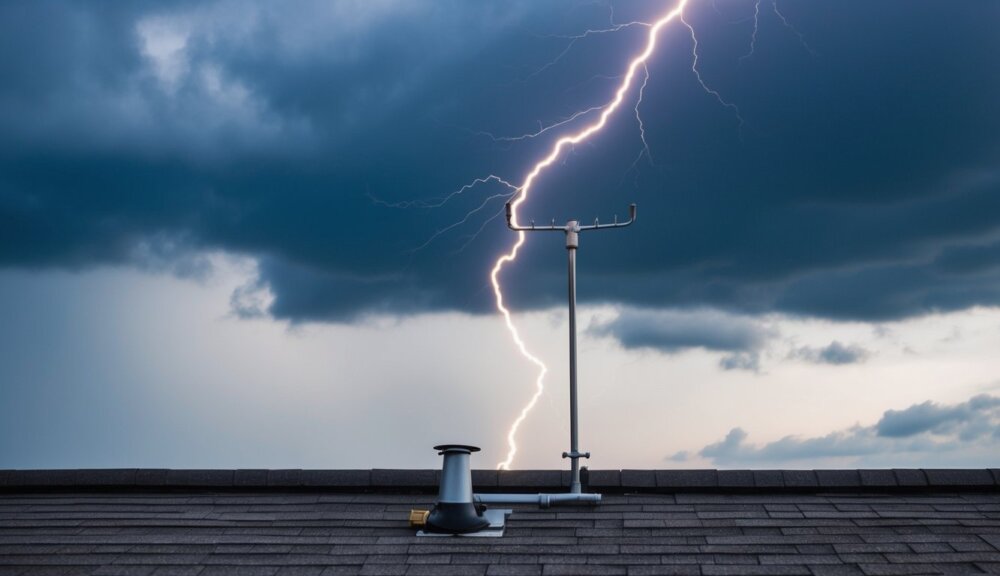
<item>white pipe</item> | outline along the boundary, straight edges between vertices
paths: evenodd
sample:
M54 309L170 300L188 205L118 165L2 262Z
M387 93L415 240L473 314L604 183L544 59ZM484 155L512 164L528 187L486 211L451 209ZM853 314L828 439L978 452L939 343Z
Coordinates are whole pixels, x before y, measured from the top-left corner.
M575 503L582 503L599 504L602 498L601 494L593 493L561 493L549 494L545 493L533 494L499 494L488 493L474 495L474 501L479 504L536 504L541 508L547 508L552 505Z

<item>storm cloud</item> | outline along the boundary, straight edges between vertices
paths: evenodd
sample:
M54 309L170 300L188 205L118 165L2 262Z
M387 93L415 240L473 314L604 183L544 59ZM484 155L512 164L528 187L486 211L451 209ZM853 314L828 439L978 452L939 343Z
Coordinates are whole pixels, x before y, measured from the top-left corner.
M643 26L573 40L580 31L609 25L609 7L584 1L479 3L390 1L300 2L279 9L258 2L80 3L49 1L0 5L0 267L79 270L108 265L138 266L198 278L208 274L198 254L219 250L257 259L260 278L233 299L238 312L302 321L348 321L362 314L492 310L486 275L494 259L512 240L498 215L508 189L494 182L476 186L434 209L399 202L443 196L491 172L516 184L560 130L517 141L496 138L526 134L608 100L626 59L643 41ZM637 308L721 308L740 315L779 312L827 318L879 321L1000 303L1000 76L994 73L1000 3L960 3L949 7L949 26L940 25L940 4L926 0L781 2L794 31L763 10L755 52L747 59L753 2L692 3L687 18L698 29L704 80L738 106L742 120L700 88L690 69L691 38L679 25L664 30L640 108L650 153L635 160L644 147L629 103L597 140L577 148L541 180L523 215L530 219L606 218L637 201L640 220L627 231L582 237L579 260L581 302L617 302ZM562 300L564 265L560 240L533 237L506 276L509 301L520 309L549 306ZM627 346L668 350L694 346L733 352L730 367L752 367L754 334L740 329L684 334L636 320L607 327ZM614 1L615 20L649 19L663 3ZM493 195L497 196L460 227L448 228ZM257 288L272 297L239 308Z
M624 349L646 349L670 354L693 348L728 353L720 359L720 367L727 370L739 369L757 371L759 367L760 353L774 334L774 330L769 328L757 319L727 314L714 310L645 310L629 308L621 311L614 319L596 323L587 330L594 336L615 338Z
M926 458L926 454L964 453L993 456L1000 444L1000 398L983 394L954 405L942 405L929 401L901 410L887 410L876 424L869 426L858 425L817 437L788 436L763 445L755 445L747 443L748 433L741 428L733 428L724 439L704 447L696 454L722 466L745 464L758 466L768 464L783 466L796 462L842 458L846 462L880 462L886 467L886 460L907 455ZM691 459L691 453L683 452L669 458L684 461ZM985 458L979 465L989 464Z
M944 434L955 433L964 438L974 438L987 433L1000 431L997 420L1000 415L1000 398L986 395L978 395L965 403L949 406L942 406L929 401L900 411L892 410L887 411L875 427L879 436L893 438L908 437L924 433Z
M623 311L613 320L595 325L589 329L594 334L600 336L613 336L627 349L653 349L666 352L674 352L689 348L700 348L716 351L757 351L766 341L769 332L752 319L737 317L714 311L657 311L628 309Z

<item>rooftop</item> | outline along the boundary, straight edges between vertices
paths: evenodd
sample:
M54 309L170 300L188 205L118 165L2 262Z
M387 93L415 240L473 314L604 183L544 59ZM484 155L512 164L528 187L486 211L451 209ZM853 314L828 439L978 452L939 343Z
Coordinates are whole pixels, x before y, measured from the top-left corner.
M433 470L125 470L0 471L0 574L177 575L261 574L266 575L400 574L404 575L715 574L956 574L1000 573L1000 470L669 471L637 470L590 471L584 476L590 490L605 493L602 505L549 508L514 506L503 538L417 538L407 523L409 509L434 504L438 472ZM476 491L556 492L569 480L563 471L473 471Z

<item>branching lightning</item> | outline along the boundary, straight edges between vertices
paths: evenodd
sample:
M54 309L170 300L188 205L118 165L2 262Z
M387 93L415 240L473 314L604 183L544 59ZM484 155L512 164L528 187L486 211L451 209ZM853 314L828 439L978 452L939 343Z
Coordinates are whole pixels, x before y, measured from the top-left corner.
M760 0L756 0L754 4L753 27L750 41L749 50L747 53L740 57L741 62L753 56L756 48L757 37L759 29L760 7ZM777 11L777 7L772 3L775 7L775 11Z
M456 255L464 251L465 248L470 244L486 229L489 224L505 212L505 208L502 208L497 211L491 216L483 221L480 227L473 234L465 236L465 242L456 250L451 254ZM510 194L505 197L510 197Z
M642 147L626 174L633 170L644 155L652 163L652 157L640 109L650 76L648 61L656 49L657 39L662 29L675 21L686 28L691 38L691 71L702 89L738 119L741 136L744 122L739 108L706 82L699 68L699 42L694 27L686 20L684 11L691 0L675 0L674 5L654 22L635 21L616 25L612 8L610 28L587 30L578 35L557 37L570 40L568 45L553 59L530 76L536 76L555 65L568 54L575 43L592 35L609 33L636 26L649 28L644 49L630 60L623 74L606 78L619 80L613 97L607 102L578 111L550 124L539 123L539 130L515 136L499 136L486 132L472 132L490 138L495 142L514 142L537 138L560 129L568 130L588 122L575 131L558 137L545 155L535 163L519 185L493 174L473 180L451 193L434 198L389 203L369 195L373 202L391 208L437 209L459 196L480 186L493 183L504 186L506 191L488 195L461 218L435 232L422 244L409 251L411 255L425 248L441 236L469 222L472 217L488 208L491 202L501 198L510 200L512 223L516 225L520 206L530 197L537 177L558 162L565 162L565 149L586 141L603 129L613 114L621 107L634 84L639 84L633 110L638 126ZM515 261L526 240L526 233L519 231L512 246L495 260L489 276L495 299L495 304L518 351L537 371L534 391L509 428L507 435L508 453L496 468L508 470L518 452L516 437L519 429L544 393L545 378L548 372L546 364L529 350L512 318L511 312L505 303L500 276L506 266ZM777 6L777 0L754 0L753 30L748 53L740 57L741 61L752 57L756 48L762 1L769 1L773 11L785 26L796 34L804 47L812 54L801 33L791 26ZM493 221L505 212L502 208L490 215L456 252L461 252ZM641 67L642 82L635 81ZM716 13L721 13L713 0Z
M800 43L811 55L816 56L816 54L806 41L802 33L793 26L779 9L777 4L777 0L769 0L772 10L784 27L796 35ZM755 53L758 36L760 20L760 5L763 0L755 0L754 5L753 28L748 52L739 58L740 62L751 58Z
M464 217L436 231L423 243L409 251L410 255L424 249L440 236L468 222L473 216L486 208L492 200L500 198L509 198L515 194L518 189L514 186L505 182L503 183L512 190L512 192L495 194L488 196L476 207L467 212Z
M479 185L488 183L492 181L496 182L516 191L517 187L504 179L498 176L492 174L485 177L477 178L447 195L425 199L398 201L400 202L389 202L382 200L367 192L366 195L376 204L391 208L398 208L402 209L413 208L437 208L444 205L454 198L474 188Z
M417 253L426 248L439 237L467 223L473 216L482 211L495 199L508 199L518 192L518 188L508 181L496 175L491 174L485 177L477 178L446 195L423 199L388 202L366 192L369 199L375 204L390 208L403 209L417 208L422 209L429 209L440 208L457 197L479 186L493 182L503 186L509 191L489 195L482 199L478 205L470 210L460 219L434 232L424 242L404 252L412 258ZM470 235L459 249L455 253L463 251L485 228L487 223L495 219L503 210L502 208L485 221L474 234Z
M639 21L633 21L621 24L614 24L612 20L612 24L609 28L599 29L589 29L577 35L547 36L551 38L566 39L570 41L564 49L553 59L531 74L530 73L529 78L537 76L555 65L570 52L577 41L582 40L592 35L612 33L635 26L644 26L649 27L650 23Z
M579 111L564 119L548 125L543 125L539 121L539 130L531 133L527 133L517 136L496 136L490 132L480 131L474 133L478 135L484 135L496 142L511 142L535 138L545 133L574 121L592 112L600 110L603 106L596 106L583 110Z
M692 62L691 69L702 88L716 99L720 105L733 111L739 121L741 132L745 123L743 118L737 105L724 99L718 91L710 87L704 80L698 67L699 57L698 47L699 43L694 28L686 21L682 12L679 18L682 24L689 30L692 41Z
M649 71L647 66L644 62L643 67L644 74L643 81L640 87L634 108L634 113L638 126L640 139L642 143L642 148L630 168L630 170L636 167L639 160L645 155L649 162L653 163L652 154L646 138L645 126L640 111L640 107L642 103L645 90L649 80Z
M584 141L604 127L610 117L621 105L640 67L645 67L646 63L655 50L657 37L661 29L675 19L682 20L683 11L689 0L679 0L674 7L650 25L645 49L629 63L627 70L612 100L602 107L599 117L593 122L575 133L561 137L554 143L547 156L538 161L524 179L519 192L511 204L512 222L516 224L518 208L527 200L532 190L532 185L538 176L558 159L565 148ZM512 319L509 309L505 306L499 276L506 264L516 260L519 251L527 235L521 230L512 248L496 260L490 275L497 307L516 345L523 356L538 368L535 393L511 426L507 435L508 453L505 459L498 464L498 469L508 469L517 452L516 435L518 429L537 402L544 390L544 378L548 369L541 360L529 352ZM708 90L699 73L699 82ZM717 92L712 91L716 97L725 104ZM694 36L694 30L685 22L688 27ZM694 68L697 75L696 62Z
M815 57L817 54L809 45L806 41L804 36L798 29L791 25L787 19L777 6L777 0L772 0L772 10L786 28L796 35L799 41L806 51Z

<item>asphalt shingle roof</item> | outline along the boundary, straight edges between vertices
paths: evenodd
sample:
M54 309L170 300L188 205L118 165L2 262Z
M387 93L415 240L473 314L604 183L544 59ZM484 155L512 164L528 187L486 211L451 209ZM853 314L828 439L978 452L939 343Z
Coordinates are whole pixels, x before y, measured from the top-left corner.
M430 471L12 471L0 472L0 574L177 575L215 576L221 574L300 575L366 574L439 575L679 574L683 575L1000 574L1000 495L997 471L783 471L731 473L710 471L590 471L591 488L606 492L601 506L539 508L515 505L504 538L417 538L407 523L409 509L432 506L437 473ZM477 470L477 490L515 487L557 492L565 475L553 471L504 473Z

